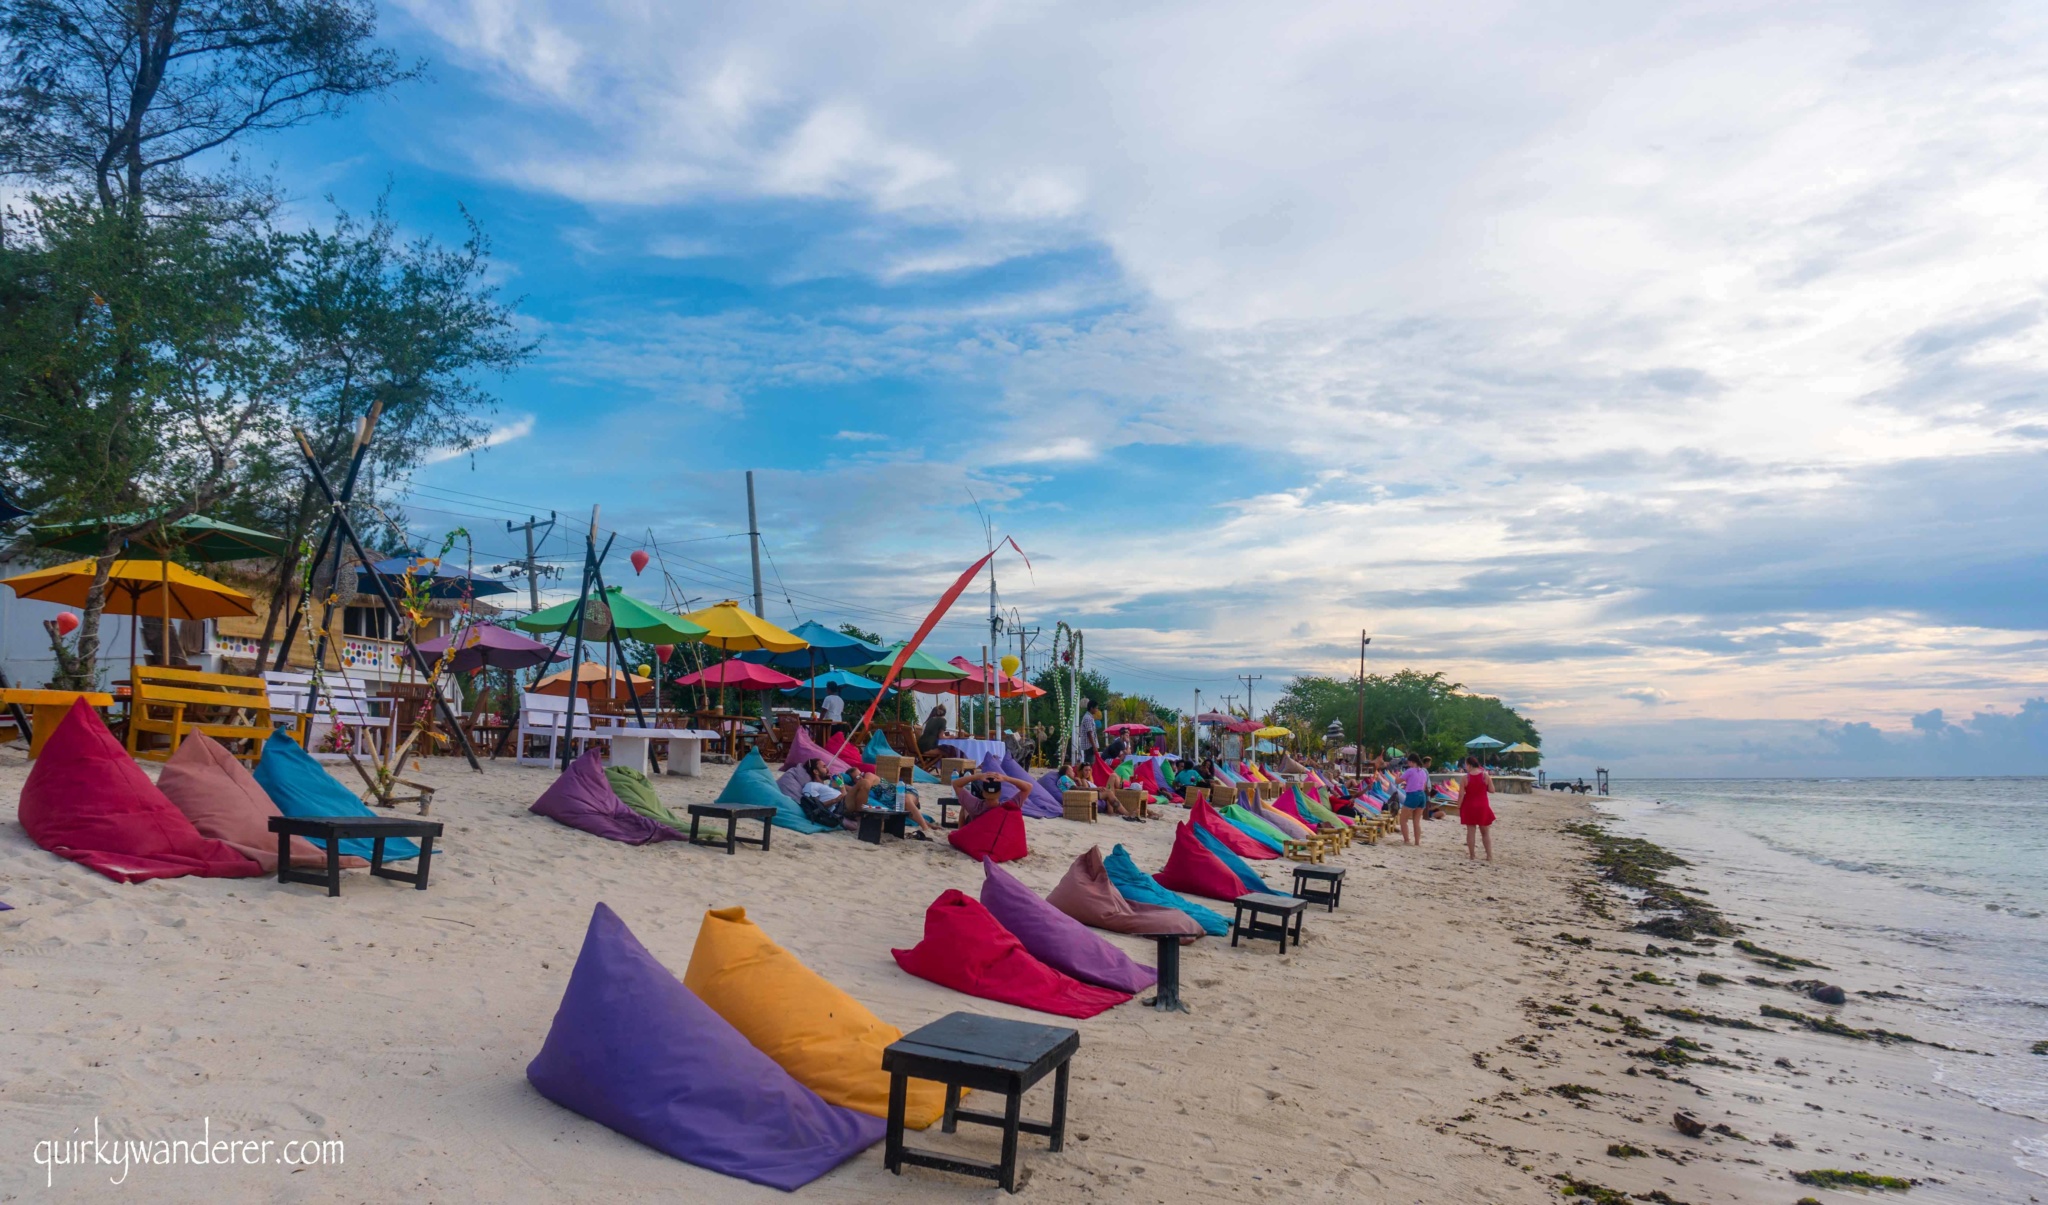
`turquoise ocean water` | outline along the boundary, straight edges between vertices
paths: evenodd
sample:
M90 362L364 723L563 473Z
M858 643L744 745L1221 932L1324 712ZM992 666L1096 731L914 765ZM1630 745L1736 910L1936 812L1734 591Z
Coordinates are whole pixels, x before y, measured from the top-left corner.
M1613 797L1594 801L1625 830L1664 845L1697 864L1695 879L1738 924L1763 916L1793 928L1816 953L1831 953L1845 987L1899 992L1919 1000L1898 1007L1999 1056L1940 1065L1933 1076L1941 1085L2006 1112L2048 1122L2048 1057L2028 1054L2030 1044L2048 1039L2048 778L1617 781ZM2048 1142L2020 1153L2022 1166L2048 1176Z

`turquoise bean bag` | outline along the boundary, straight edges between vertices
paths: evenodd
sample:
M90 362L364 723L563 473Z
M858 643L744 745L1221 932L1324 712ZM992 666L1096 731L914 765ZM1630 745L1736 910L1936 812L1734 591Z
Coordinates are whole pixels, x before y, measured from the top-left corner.
M815 822L805 815L798 804L781 791L774 776L758 751L752 751L737 765L730 780L715 802L722 804L772 807L776 809L772 824L801 833L818 833L838 830Z
M1105 869L1113 886L1128 902L1176 909L1187 914L1200 924L1207 935L1220 936L1230 933L1230 921L1218 913L1162 887L1139 867L1124 848L1119 843L1104 860Z
M379 815L340 784L284 730L278 729L265 741L262 754L252 775L281 813L288 817L351 816L369 817ZM414 859L420 854L417 844L406 838L386 838L384 844L384 862ZM373 838L344 838L340 843L340 853L370 859L374 856ZM308 837L309 842L324 849L324 839Z

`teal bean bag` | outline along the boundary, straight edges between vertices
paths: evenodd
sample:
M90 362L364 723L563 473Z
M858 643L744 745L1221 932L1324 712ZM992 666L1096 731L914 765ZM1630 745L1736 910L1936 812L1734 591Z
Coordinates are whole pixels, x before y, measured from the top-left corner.
M774 807L776 811L772 824L802 833L818 833L838 830L818 824L805 815L796 801L792 800L778 787L774 776L758 751L752 751L737 765L728 783L715 802L721 804Z
M1187 899L1159 885L1154 879L1139 868L1123 846L1118 844L1104 860L1105 869L1113 886L1128 902L1176 909L1187 914L1200 924L1207 935L1221 936L1230 933L1230 921L1217 912Z
M285 817L359 816L369 817L379 815L339 783L283 729L276 730L266 741L252 776ZM406 838L386 838L384 845L384 861L391 862L417 858L419 851L417 844ZM373 838L344 838L340 843L341 853L368 859L373 858L374 842ZM319 838L308 837L309 842L324 849L325 841Z

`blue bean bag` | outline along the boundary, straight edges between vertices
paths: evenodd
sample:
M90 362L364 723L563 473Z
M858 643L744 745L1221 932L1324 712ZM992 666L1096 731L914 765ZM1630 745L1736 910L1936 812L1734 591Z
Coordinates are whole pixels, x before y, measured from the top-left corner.
M1195 838L1218 857L1244 885L1248 892L1268 894L1289 895L1287 891L1278 891L1266 883L1246 861L1215 836L1197 825L1191 825Z
M1188 915L1200 924L1206 935L1216 936L1227 935L1230 930L1230 921L1218 913L1164 888L1139 868L1123 846L1118 844L1104 860L1104 866L1113 886L1128 902L1176 909Z
M774 807L776 811L772 824L802 833L818 833L838 830L815 822L805 815L798 804L783 793L758 751L752 751L738 764L726 786L715 801L720 804Z
M264 743L262 754L252 775L284 817L346 816L372 816L379 815L338 782L283 729L276 730ZM416 843L406 838L385 838L384 862L415 859L420 851ZM368 859L374 856L374 838L345 838L340 843L341 853ZM313 844L325 849L325 841L318 838L307 838Z
M878 729L872 735L864 750L864 755L870 764L874 764L880 755L899 756ZM917 783L937 784L939 779L921 767L913 767L913 781Z
M826 1173L884 1137L885 1120L827 1103L755 1047L653 957L606 904L598 903L544 1046L527 1068L528 1080L548 1099L662 1152L706 1169L791 1192Z

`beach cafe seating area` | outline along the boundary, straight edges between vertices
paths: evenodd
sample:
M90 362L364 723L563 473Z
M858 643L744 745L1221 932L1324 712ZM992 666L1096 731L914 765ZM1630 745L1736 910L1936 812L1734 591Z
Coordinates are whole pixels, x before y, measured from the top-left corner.
M963 732L925 748L907 727L874 728L858 747L812 713L764 706L765 724L720 711L671 712L642 697L648 679L593 663L543 677L521 696L509 763L543 769L530 813L561 825L564 839L703 850L680 856L774 857L773 828L848 843L910 838L911 795L925 798L946 844L981 870L979 895L944 889L890 955L902 971L964 996L1078 1020L1134 1004L1170 1013L1185 1009L1180 966L1262 938L1296 950L1315 924L1341 924L1342 854L1386 831L1387 782L1348 782L1297 762L1220 766L1205 785L1175 787L1174 759L1156 750L1086 767L1084 784L1020 765L1004 743ZM735 907L706 913L691 962L680 977L659 963L605 904L597 902L552 1029L537 1039L527 1078L549 1100L682 1160L752 1182L792 1191L880 1143L886 1169L922 1168L1018 1186L1021 1136L1043 1137L1049 1155L1063 1149L1070 1063L1088 1057L1078 1030L954 1012L908 1035L799 963ZM428 891L431 859L466 856L461 840L436 851L443 824L372 808L319 761L318 753L375 754L412 727L411 717L345 674L236 676L142 665L131 668L124 711L109 694L36 692L33 757L18 809L23 829L42 849L123 884L175 877L274 879L290 899L339 898L346 870ZM820 655L805 640L727 605L673 617L613 595L610 615L648 631L721 640L766 656L722 661L684 681L697 690L805 691L768 661ZM1032 824L1095 823L1112 809L1126 819L1174 825L1170 853L1149 872L1120 844L1088 849L1043 897L1003 868L1032 857ZM670 811L648 772L695 773L705 749L737 760L716 802ZM1000 1158L990 1163L906 1146L904 1131L964 1122L1000 1130ZM965 694L985 687L971 663L922 660L906 686ZM808 791L816 764L875 793L825 806ZM842 639L823 651L870 670L893 652ZM1159 955L1147 967L1104 938L1103 931L1156 939ZM1050 1120L1023 1119L1024 1094L1051 1078ZM557 655L517 636L527 667L543 671ZM961 1107L967 1091L1000 1100L1001 1113ZM1259 867L1272 861L1302 868L1289 882ZM980 778L1002 784L984 795L951 786ZM154 781L136 759L163 762Z

